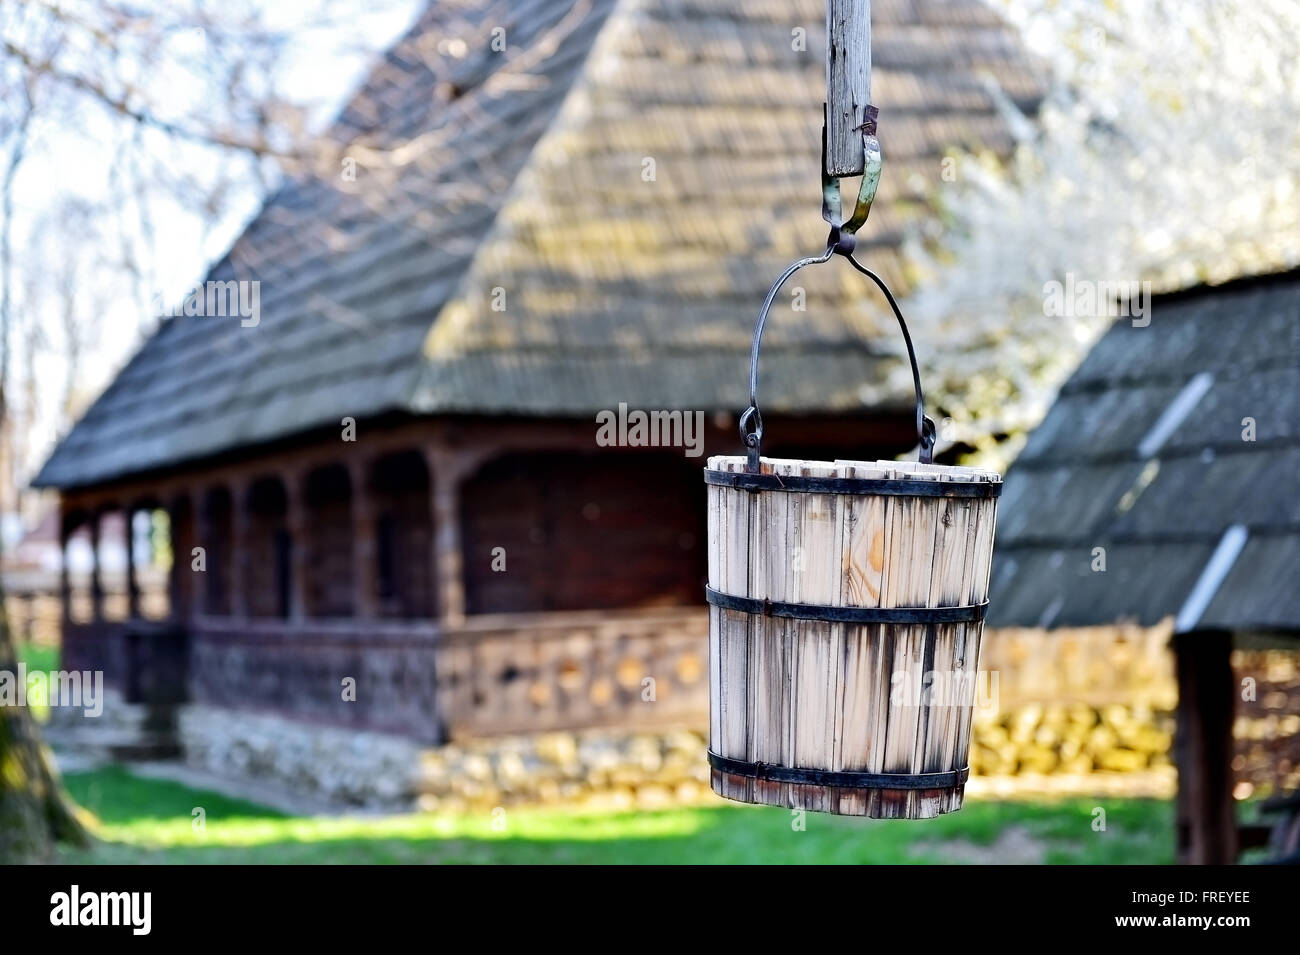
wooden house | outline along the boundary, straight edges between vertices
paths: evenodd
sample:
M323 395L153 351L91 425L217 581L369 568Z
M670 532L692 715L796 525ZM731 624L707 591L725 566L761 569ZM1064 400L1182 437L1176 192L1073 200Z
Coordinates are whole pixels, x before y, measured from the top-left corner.
M1233 715L1258 706L1254 691L1263 674L1234 672L1230 657L1234 647L1295 647L1300 630L1300 275L1292 272L1155 297L1146 323L1120 318L1080 365L1008 474L1002 499L990 602L991 625L1039 628L1107 628L1123 623L1165 628L1172 634L1179 697L1174 757L1179 771L1177 850L1184 862L1234 862L1239 848L1233 793ZM1273 761L1282 787L1300 777L1299 736L1291 729L1291 745Z
M333 125L341 166L286 181L208 277L209 282L257 282L257 314L168 317L60 444L34 483L60 490L63 540L80 533L99 545L104 513L154 514L173 559L163 639L185 646L190 700L328 724L394 731L424 740L556 727L701 721L706 707L703 455L735 450L753 316L771 278L793 257L823 248L818 159L824 79L823 2L738 3L721 0L549 0L509 5L465 0L434 4L379 64ZM1041 79L1010 31L981 0L878 0L873 6L874 87L887 166L859 254L901 292L909 285L902 238L941 184L943 150L958 146L1007 154L1014 144L990 87L1025 108L1042 97ZM812 273L773 317L762 369L770 453L802 457L891 457L914 444L908 376L887 314L845 266ZM135 576L114 596L93 573L86 594L64 581L64 665L103 668L111 685L132 686L142 611ZM607 447L597 439L599 414L680 410L703 424L699 447ZM356 680L356 700L339 702L344 679ZM645 678L656 681L655 705L645 702Z

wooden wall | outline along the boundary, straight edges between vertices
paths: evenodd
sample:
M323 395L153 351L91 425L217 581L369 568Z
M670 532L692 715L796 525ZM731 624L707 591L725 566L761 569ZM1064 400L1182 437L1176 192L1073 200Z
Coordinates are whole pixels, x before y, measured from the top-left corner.
M676 454L548 453L512 455L492 461L467 482L461 495L467 613L557 611L701 604L705 569L704 489L699 464Z
M247 571L243 583L247 597L247 610L251 617L286 618L290 612L290 596L287 576L289 569L287 549L292 545L288 538L287 521L287 497L283 482L270 476L254 482L249 492L247 503L249 517L244 544L243 560Z
M308 516L306 527L307 533L306 591L308 615L316 617L349 617L353 610L353 562L351 510L352 490L346 469L340 465L328 465L311 473L306 482L304 497Z
M416 452L398 452L377 460L372 472L370 498L376 502L376 567L375 582L378 614L384 618L425 619L435 616L436 604L432 563L434 526L431 513L429 472L423 456Z
M200 545L204 547L206 568L204 580L203 607L206 613L220 615L232 614L232 587L234 578L233 527L233 510L232 495L227 487L217 487L209 490L204 499L200 519Z

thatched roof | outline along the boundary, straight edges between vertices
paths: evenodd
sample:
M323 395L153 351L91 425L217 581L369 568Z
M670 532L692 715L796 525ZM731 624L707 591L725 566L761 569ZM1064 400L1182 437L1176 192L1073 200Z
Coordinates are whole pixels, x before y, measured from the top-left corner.
M1300 630L1300 303L1300 271L1155 298L1148 328L1120 319L1101 339L1068 383L1008 474L1001 500L989 620L996 625L1091 627L1128 619L1147 625L1174 616L1177 629ZM1105 548L1105 572L1093 570L1094 548ZM1254 441L1249 438L1247 417L1254 420Z
M338 121L339 138L404 147L381 161L359 148L357 177L300 178L275 195L209 278L261 280L261 321L255 328L218 317L167 319L57 449L34 483L69 488L161 468L389 412L583 416L610 407L738 409L744 400L745 353L757 304L771 279L790 259L822 248L818 151L824 82L823 0L608 0L515 2L438 2L380 65ZM1013 144L987 84L1025 106L1041 97L1040 79L1007 27L979 0L878 0L873 6L873 98L879 106L886 169L862 256L902 290L908 279L900 248L907 222L940 184L942 150L957 146L1006 152ZM807 312L777 309L763 357L764 410L812 413L906 407L907 384L887 318L859 278L840 262L806 274ZM492 51L492 27L504 27L507 52Z

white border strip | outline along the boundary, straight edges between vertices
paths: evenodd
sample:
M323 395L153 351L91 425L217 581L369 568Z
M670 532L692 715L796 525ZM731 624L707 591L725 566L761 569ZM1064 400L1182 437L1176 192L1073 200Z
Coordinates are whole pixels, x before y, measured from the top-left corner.
M1191 378L1156 421L1140 442L1138 448L1138 456L1144 459L1154 456L1195 407L1200 400L1212 386L1214 381L1213 376L1207 372L1200 372Z
M1238 558L1249 537L1248 529L1242 524L1233 524L1226 529L1212 555L1178 613L1174 628L1176 633L1185 633L1194 629Z

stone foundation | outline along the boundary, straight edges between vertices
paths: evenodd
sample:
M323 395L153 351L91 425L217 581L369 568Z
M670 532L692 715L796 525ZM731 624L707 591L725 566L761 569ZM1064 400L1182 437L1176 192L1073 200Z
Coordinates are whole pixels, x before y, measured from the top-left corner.
M94 760L123 761L173 759L181 753L178 725L180 706L171 704L146 704L128 703L116 688L103 687L102 714L96 717L85 716L82 709L49 707L42 732L47 742L58 749Z
M653 808L697 800L709 791L704 736L689 730L649 733L603 730L492 738L433 748L399 736L300 723L279 717L191 704L183 710L180 725L186 765L222 777L244 778L299 793L314 803L385 810L491 808L510 804L560 802L570 805Z
M305 808L389 810L489 810L498 806L530 804L649 809L710 799L705 734L687 729L654 733L604 730L493 737L433 748L401 736L325 726L202 705L190 705L181 710L180 733L187 767L216 777L273 788L301 799ZM976 720L971 760L975 772L970 791L1008 797L1032 792L1168 795L1173 789L1173 770L1168 761L1168 730L1152 726L1153 715L1110 707L1102 714L1080 706L1060 720L1055 708L1024 707L996 718Z
M523 803L624 808L649 808L710 798L704 733L691 730L590 730L482 737L438 748L400 735L333 726L205 703L158 708L126 703L118 691L106 687L103 716L84 720L78 711L51 710L44 732L57 749L80 756L125 761L164 759L182 748L186 767L246 790L283 793L278 805L291 811L491 808ZM1166 651L1154 639L1049 641L1034 634L1017 634L986 647L988 668L1000 675L997 709L976 712L972 729L970 792L1002 796L1081 793L1169 795L1176 781L1169 751L1173 731L1172 694L1159 662ZM1300 776L1299 666L1293 653L1240 651L1233 655L1238 674L1255 679L1255 699L1239 703L1235 769L1238 798L1292 788ZM1051 673L1059 673L1050 704L1029 693ZM1112 687L1091 685L1106 675L1129 674Z

